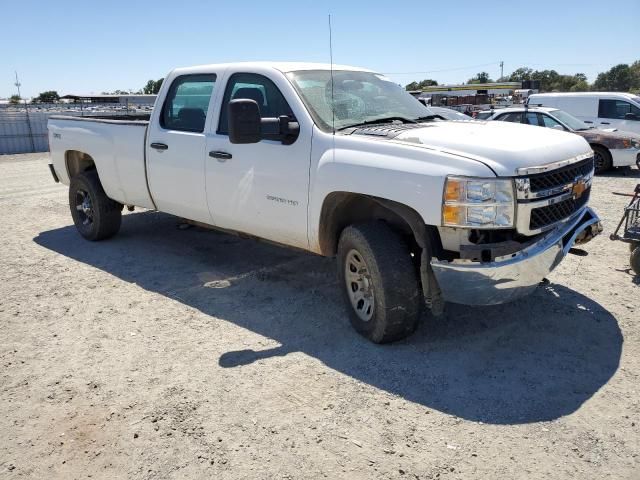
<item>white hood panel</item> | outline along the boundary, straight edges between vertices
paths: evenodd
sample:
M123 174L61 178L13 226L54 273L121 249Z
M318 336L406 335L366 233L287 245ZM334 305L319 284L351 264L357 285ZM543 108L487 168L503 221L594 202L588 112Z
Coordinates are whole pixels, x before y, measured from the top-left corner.
M517 168L539 166L572 158L592 151L589 145L582 137L574 134L541 127L496 121L485 122L477 121L439 121L426 124L421 128L407 130L390 141L447 152L480 161L488 166L499 176L515 176Z

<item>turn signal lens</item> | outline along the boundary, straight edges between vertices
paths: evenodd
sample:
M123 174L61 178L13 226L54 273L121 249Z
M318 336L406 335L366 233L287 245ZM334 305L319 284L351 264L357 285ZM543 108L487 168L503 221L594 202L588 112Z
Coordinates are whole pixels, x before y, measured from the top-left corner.
M443 219L445 224L459 224L461 219L462 209L465 208L455 205L445 205L443 209Z
M447 181L445 189L445 201L449 201L454 202L461 201L464 197L464 182L460 180L452 179Z

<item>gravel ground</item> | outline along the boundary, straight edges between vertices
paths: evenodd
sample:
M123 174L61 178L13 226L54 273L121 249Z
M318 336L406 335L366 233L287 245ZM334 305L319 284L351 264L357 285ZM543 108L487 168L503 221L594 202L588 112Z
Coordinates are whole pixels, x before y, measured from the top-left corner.
M335 281L334 261L198 228L179 229L176 218L150 211L126 214L119 236L98 244L83 241L72 226L65 187L53 183L46 166L47 154L0 156L0 217L2 221L0 269L0 479L142 478L350 478L463 479L640 478L640 369L639 282L629 271L628 246L608 239L627 199L609 192L630 191L640 180L639 171L596 178L592 203L605 221L605 233L586 246L589 257L569 256L533 296L509 305L486 308L448 307L444 319L425 319L414 337L392 345L376 346L360 338L348 325Z

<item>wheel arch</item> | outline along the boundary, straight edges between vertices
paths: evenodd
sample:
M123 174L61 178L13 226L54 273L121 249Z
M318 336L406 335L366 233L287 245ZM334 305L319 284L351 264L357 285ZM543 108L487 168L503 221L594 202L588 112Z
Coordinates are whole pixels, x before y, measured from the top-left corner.
M76 150L67 150L65 153L65 166L69 179L73 178L80 173L90 170L97 169L95 161L92 156L84 152Z
M601 143L595 142L590 142L589 144L591 148L595 147L604 149L610 156L610 148Z
M426 225L420 214L414 209L402 203L370 195L350 192L339 191L328 194L325 198L321 209L318 236L320 251L324 256L332 256L336 254L339 237L343 229L351 224L374 220L381 220L389 224L392 229L404 235L411 235L419 247L424 248L427 242L433 243L433 248L442 248L437 228L433 226Z

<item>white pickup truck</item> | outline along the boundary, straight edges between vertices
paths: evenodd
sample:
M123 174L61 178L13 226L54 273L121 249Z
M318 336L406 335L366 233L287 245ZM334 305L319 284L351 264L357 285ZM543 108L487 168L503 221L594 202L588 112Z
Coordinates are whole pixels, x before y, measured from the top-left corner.
M119 231L123 206L154 209L215 227L337 258L339 279L353 327L373 342L390 342L413 332L424 305L438 315L446 302L474 305L499 304L529 294L576 244L587 242L602 230L597 215L587 206L593 174L593 152L584 139L570 133L502 122L468 122L444 121L383 75L354 67L299 63L234 63L175 69L166 77L150 118L86 118L55 116L49 120L50 168L55 180L68 185L71 215L80 234L90 240L102 240Z

